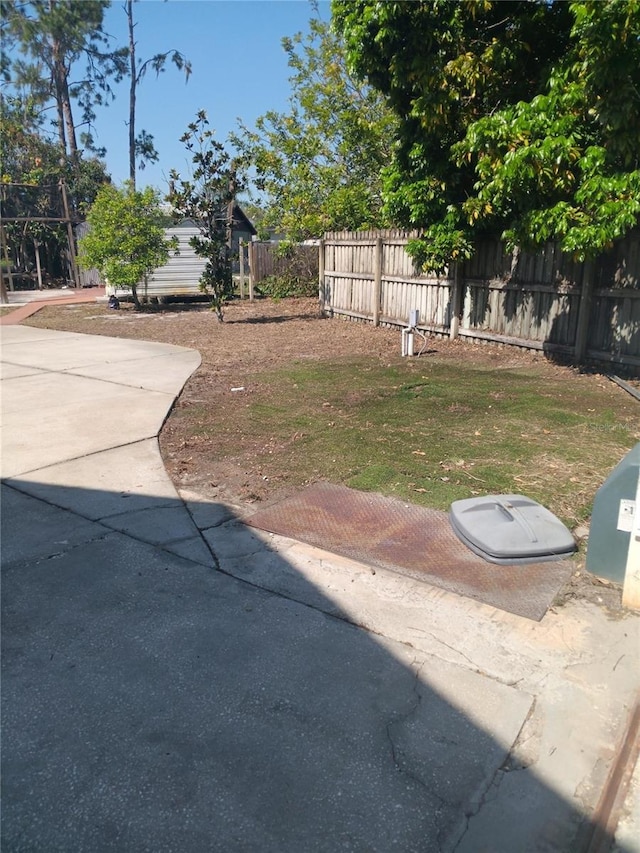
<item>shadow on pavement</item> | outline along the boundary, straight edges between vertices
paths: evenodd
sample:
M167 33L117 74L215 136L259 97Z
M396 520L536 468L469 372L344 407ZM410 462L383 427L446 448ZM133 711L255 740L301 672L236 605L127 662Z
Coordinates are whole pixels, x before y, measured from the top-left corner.
M2 487L3 561L3 851L268 851L290 853L349 851L578 851L591 830L579 812L527 769L509 772L508 752L530 710L532 697L471 671L354 627L331 601L314 607L269 591L182 556L61 507L101 499L98 491L51 487L48 501L25 494L35 486L17 479ZM215 553L216 528L206 536ZM503 801L503 794L515 785L518 794ZM504 801L518 806L505 815ZM268 560L285 560L271 551Z

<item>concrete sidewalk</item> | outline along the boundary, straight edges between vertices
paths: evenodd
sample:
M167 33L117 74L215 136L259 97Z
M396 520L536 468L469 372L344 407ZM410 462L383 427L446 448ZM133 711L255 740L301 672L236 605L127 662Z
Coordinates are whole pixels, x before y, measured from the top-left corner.
M573 602L533 623L404 577L392 575L244 526L244 508L208 503L195 494L177 494L163 467L156 436L181 386L199 363L198 353L177 347L12 326L2 330L3 786L3 851L381 851L580 851L592 841L592 825L639 690L639 619L632 615L616 620L587 602ZM618 850L637 851L628 832Z

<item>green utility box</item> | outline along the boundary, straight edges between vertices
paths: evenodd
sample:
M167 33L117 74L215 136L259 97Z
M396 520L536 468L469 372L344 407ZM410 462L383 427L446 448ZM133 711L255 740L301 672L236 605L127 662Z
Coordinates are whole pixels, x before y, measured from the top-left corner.
M638 443L614 469L596 493L594 501L588 543L586 566L587 571L598 576L620 583L624 582L630 539L634 517L636 495L640 473L640 443Z

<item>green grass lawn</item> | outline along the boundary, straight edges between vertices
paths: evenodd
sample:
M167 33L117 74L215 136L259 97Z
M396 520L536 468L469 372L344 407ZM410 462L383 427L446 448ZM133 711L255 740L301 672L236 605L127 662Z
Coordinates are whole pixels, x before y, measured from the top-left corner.
M256 391L233 405L233 435L228 435L229 410L219 414L221 424L212 410L202 411L202 427L213 440L216 454L233 455L242 444L254 447L253 463L268 477L300 483L324 479L446 510L453 500L486 493L523 493L539 501L572 526L589 515L594 494L607 473L639 439L639 406L631 397L613 389L609 380L560 371L556 379L549 369L484 367L426 360L402 360L386 365L362 358L326 362L295 362L286 368L256 376ZM221 429L222 419L227 425L226 439Z

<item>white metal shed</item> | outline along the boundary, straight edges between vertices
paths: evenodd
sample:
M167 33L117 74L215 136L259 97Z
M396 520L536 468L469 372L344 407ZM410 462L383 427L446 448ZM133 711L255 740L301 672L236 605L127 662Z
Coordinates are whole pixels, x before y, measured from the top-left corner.
M173 296L194 296L203 295L198 284L206 264L206 260L196 255L195 251L189 242L190 238L199 234L198 229L192 226L178 226L165 229L165 237L170 240L175 236L178 241L178 254L171 250L168 262L154 271L145 282L138 284L137 291L139 299L158 298ZM106 284L106 295L115 295L119 298L125 298L130 295L130 289L118 288Z

